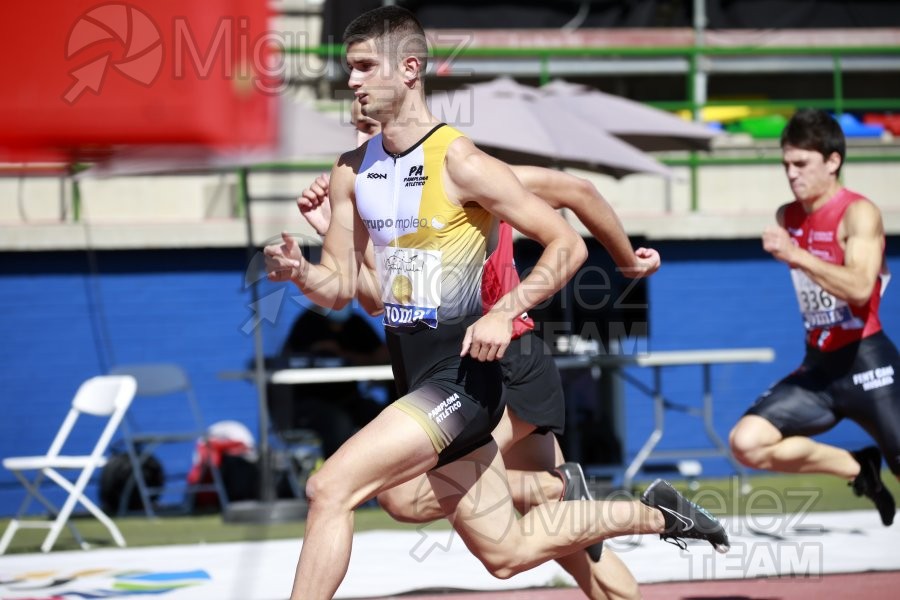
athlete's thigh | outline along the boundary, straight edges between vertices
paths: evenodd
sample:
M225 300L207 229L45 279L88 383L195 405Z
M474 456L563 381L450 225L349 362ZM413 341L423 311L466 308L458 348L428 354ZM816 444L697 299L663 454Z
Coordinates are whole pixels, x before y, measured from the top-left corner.
M326 461L315 476L319 484L339 486L350 494L351 502L356 505L376 495L379 491L408 480L432 468L438 462L438 455L425 431L413 418L389 405L378 416L350 438Z
M507 470L534 471L543 471L552 469L563 461L561 452L554 434L548 432L542 434L532 433L521 438L502 453Z
M764 418L777 428L784 437L800 435L811 436L831 429L841 418L836 412L833 405L833 399L828 391L829 382L823 380L821 374L802 369L786 377L764 392L746 412L745 415L754 415Z
M502 455L507 469L510 485L517 508L524 513L531 507L548 501L547 493L542 486L542 480L550 470L563 461L558 457L555 446L555 436L551 433L529 435L515 444Z
M503 416L492 432L492 436L497 444L500 451L503 456L508 468L517 468L510 466L506 458L511 450L518 446L523 440L528 439L535 430L535 426L517 417L507 406L504 410Z
M498 376L493 382L483 381L484 377L469 377L479 381L457 380L456 370L445 370L424 382L390 405L410 416L428 436L438 454L438 464L443 465L467 454L477 448L492 441L492 432L501 419L504 409L500 398L501 386Z
M430 479L425 474L386 490L379 495L379 500L388 506L392 516L403 521L422 522L433 520L444 516L443 508L439 503ZM534 430L534 426L520 420L507 410L493 431L492 435L503 457L508 469L532 470L552 468L553 464L545 468L535 459L516 460L520 453L516 449L528 443L532 437L547 437L528 435ZM552 447L547 450L551 453L552 464Z

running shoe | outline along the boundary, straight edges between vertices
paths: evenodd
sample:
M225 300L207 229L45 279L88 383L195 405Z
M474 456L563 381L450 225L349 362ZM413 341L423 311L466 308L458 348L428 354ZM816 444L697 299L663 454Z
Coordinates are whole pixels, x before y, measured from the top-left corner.
M578 462L566 462L556 467L553 472L558 477L563 481L563 492L560 498L561 501L575 500L582 500L593 501L593 498L588 489L587 484L582 468ZM603 540L584 548L594 562L599 562L603 547Z
M665 529L660 538L673 544L684 550L687 546L682 538L706 540L714 547L717 552L724 553L730 549L728 537L723 527L715 517L698 505L688 500L663 479L656 479L641 496L641 502L662 512L665 522Z
M883 484L881 477L881 454L876 447L870 446L850 453L860 465L860 472L850 484L856 496L865 496L874 502L883 524L888 527L893 523L896 507L895 501L891 493Z

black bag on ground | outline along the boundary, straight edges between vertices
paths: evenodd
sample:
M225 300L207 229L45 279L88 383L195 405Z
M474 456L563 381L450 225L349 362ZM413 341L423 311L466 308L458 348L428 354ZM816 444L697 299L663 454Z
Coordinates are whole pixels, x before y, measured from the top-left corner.
M112 453L101 472L99 490L101 509L108 514L118 514L121 504L122 496L125 492L126 488L130 488L130 493L125 506L126 510L143 510L143 506L137 483L134 479L132 466L127 453ZM147 488L162 488L165 480L163 467L155 456L150 455L142 463L142 474ZM160 491L150 493L150 501L155 505L160 495Z
M259 500L259 469L257 463L242 456L224 453L221 458L220 469L226 494L227 494L229 501Z

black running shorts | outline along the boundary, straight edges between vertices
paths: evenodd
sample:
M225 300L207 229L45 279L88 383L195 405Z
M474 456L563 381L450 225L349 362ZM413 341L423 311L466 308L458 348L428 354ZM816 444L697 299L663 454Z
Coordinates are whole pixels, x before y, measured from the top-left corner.
M504 400L509 409L520 419L536 426L535 433L541 434L551 432L562 435L565 424L565 404L560 375L550 350L539 336L529 332L512 341L500 363L503 376L504 392Z
M770 422L785 436L811 436L829 430L846 417L861 426L878 444L892 472L900 477L900 386L896 381L900 373L900 357L896 348L882 331L860 341L831 352L822 352L813 347L808 347L802 365L794 372L777 383L759 397L745 414L761 416Z
M395 333L388 330L386 336L397 387L402 396L393 405L407 413L419 423L428 435L439 457L437 466L441 466L466 455L489 442L494 428L502 416L504 405L501 398L502 388L500 366L498 362L480 362L469 357L459 357L466 328L479 317L470 317L458 323L441 323L436 329L424 328L409 332Z

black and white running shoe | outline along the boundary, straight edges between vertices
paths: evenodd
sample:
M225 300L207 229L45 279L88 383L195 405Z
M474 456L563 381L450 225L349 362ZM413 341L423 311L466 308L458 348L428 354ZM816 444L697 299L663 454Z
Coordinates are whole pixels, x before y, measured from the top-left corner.
M717 519L700 506L688 500L663 479L656 479L644 492L641 497L641 502L662 512L665 522L665 530L659 537L686 550L686 545L682 538L706 540L714 547L717 552L724 553L730 549L727 533Z
M588 489L585 477L582 469L579 463L575 462L566 462L556 467L552 472L563 481L563 492L560 498L561 501L574 500L585 500L592 501L593 498ZM585 548L585 550L593 561L597 563L600 559L603 547L603 541L601 540Z

